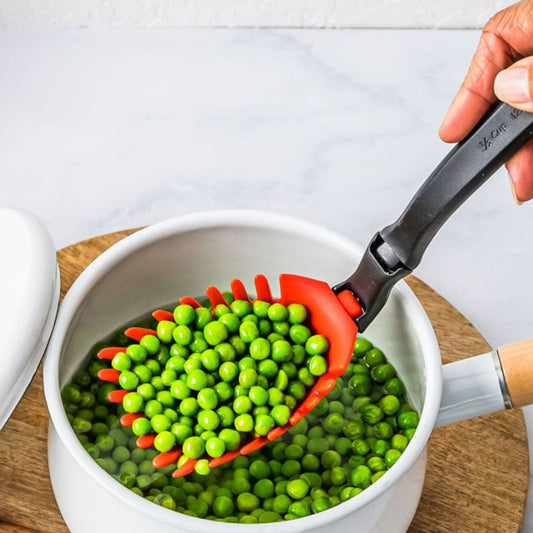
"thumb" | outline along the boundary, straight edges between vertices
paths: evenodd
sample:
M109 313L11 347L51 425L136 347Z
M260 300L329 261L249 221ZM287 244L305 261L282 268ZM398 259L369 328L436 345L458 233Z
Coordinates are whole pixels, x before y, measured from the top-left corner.
M533 55L520 60L506 69L499 72L494 81L494 91L497 97L501 100L516 108L533 113Z

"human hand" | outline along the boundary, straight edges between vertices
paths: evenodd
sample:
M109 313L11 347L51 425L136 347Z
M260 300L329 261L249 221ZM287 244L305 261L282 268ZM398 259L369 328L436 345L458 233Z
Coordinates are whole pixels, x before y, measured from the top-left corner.
M494 15L484 27L481 38L464 81L448 110L439 131L442 140L448 142L457 142L464 138L490 107L499 99L518 109L533 112L533 0L523 0ZM525 144L506 164L515 200L519 203L533 198L533 139Z

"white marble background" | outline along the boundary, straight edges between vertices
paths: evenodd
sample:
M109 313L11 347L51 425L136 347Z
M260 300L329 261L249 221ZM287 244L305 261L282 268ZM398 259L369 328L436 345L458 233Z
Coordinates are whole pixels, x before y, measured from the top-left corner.
M514 2L509 0L298 0L81 0L2 0L0 8L0 26L97 26L101 25L128 26L185 26L218 27L222 26L257 27L400 28L480 28L493 13Z
M294 215L323 224L363 244L398 215L422 181L450 148L437 138L438 124L463 76L479 36L479 31L351 30L230 30L186 29L74 29L0 28L0 204L28 209L43 220L59 248L93 235L140 225L199 210L225 208L259 208ZM501 170L451 219L436 238L417 273L462 311L494 346L533 336L531 266L533 262L533 204L514 205L505 173ZM529 517L524 531L533 531Z

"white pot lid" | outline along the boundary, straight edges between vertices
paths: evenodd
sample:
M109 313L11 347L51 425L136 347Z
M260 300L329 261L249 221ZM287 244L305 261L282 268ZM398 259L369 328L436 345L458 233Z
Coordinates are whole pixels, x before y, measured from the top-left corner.
M49 234L33 215L13 209L0 207L0 248L2 252L0 262L0 429L3 427L23 395L38 367L49 339L55 319L59 298L60 283L54 244Z

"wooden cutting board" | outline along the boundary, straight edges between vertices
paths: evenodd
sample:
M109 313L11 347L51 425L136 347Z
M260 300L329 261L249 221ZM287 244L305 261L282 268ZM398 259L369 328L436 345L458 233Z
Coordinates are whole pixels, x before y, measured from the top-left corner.
M519 533L525 505L528 482L528 451L525 424L521 411L507 411L435 430L429 442L428 469L420 506L409 533L470 533L474 532ZM56 506L49 479L46 455L46 437L48 418L42 387L42 371L41 367L21 402L0 434L0 533L63 533L68 531ZM490 347L475 328L450 304L421 281L412 276L407 281L423 304L435 328L445 363L488 351ZM136 230L127 230L90 239L57 251L61 274L61 298L85 267L108 247Z

